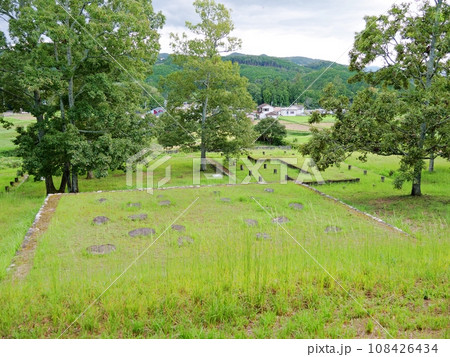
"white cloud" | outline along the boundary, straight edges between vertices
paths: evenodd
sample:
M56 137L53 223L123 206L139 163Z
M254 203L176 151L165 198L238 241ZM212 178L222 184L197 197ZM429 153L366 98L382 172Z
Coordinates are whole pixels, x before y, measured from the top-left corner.
M387 11L395 1L385 0L342 0L338 1L328 0L277 0L217 0L232 9L232 15L235 26L234 35L243 39L243 47L240 52L248 54L264 54L276 56L301 56L324 59L348 64L348 58L347 54L353 43L355 33L364 29L364 15L379 15ZM170 52L168 33L185 31L184 21L198 22L192 3L185 0L153 0L154 8L163 12L166 17L166 26L162 32L162 52Z

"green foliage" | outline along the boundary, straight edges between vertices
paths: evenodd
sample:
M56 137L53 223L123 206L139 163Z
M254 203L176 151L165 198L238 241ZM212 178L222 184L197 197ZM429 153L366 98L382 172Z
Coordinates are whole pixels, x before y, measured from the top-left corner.
M154 105L155 89L138 84L149 75L159 49L157 29L161 27L164 19L161 14L155 14L150 2L122 1L105 1L89 2L78 0L67 1L63 4L41 0L26 1L9 1L0 3L0 10L9 17L9 40L0 58L2 70L0 77L3 99L14 109L24 108L36 118L37 123L26 130L21 129L16 142L19 146L19 152L24 161L24 168L37 177L47 177L49 182L55 174L73 175L68 188L74 192L78 190L78 174L93 169L100 176L122 164L126 158L140 150L149 137L150 127L149 119L142 118L135 113ZM47 190L55 190L50 181Z
M266 56L254 56L235 53L222 58L225 60L229 60L240 65L240 74L249 80L249 91L254 101L258 104L267 103L280 106L287 106L295 102L303 102L307 108L318 108L322 91L328 83L333 82L339 87L339 92L352 98L359 89L366 87L365 83L347 83L352 74L345 65L334 64L325 71L326 68L332 64L331 62L301 58L305 61L296 61L296 58L281 58ZM155 65L154 74L147 80L152 83L157 83L163 77L180 69L173 62L172 56L169 56Z
M313 130L313 139L301 148L302 153L313 157L321 169L340 162L354 151L362 152L362 160L370 153L387 156L394 155L401 156L399 173L393 184L399 189L407 180L412 182L412 195L421 195L421 175L425 159L434 160L438 155L449 160L450 132L449 103L448 96L450 85L446 75L448 71L448 53L449 5L439 0L433 7L426 2L421 5L419 13L411 13L408 5L394 5L387 16L376 18L366 18L366 29L356 36L354 46L351 52L351 69L358 71L353 80L365 79L370 85L383 84L382 89L369 88L359 92L351 106L347 97L340 94L333 85L326 88L321 104L326 109L333 111L336 117L336 123L331 129L321 131ZM385 60L386 66L376 72L368 72L364 69L379 57ZM321 116L315 114L311 121L318 122Z
M282 145L284 140L287 135L287 131L285 126L280 123L277 119L270 118L266 118L259 121L255 127L255 131L259 134L258 140L268 143L272 145Z
M155 120L155 131L160 143L167 146L195 147L200 145L203 159L207 151L221 151L228 155L238 152L252 142L253 134L251 122L246 113L253 109L254 104L247 90L248 81L240 76L238 65L223 61L218 52L232 49L240 45L240 40L229 36L233 28L229 11L224 6L213 1L195 1L194 6L201 19L200 23L196 25L186 22L187 27L196 35L194 39L189 39L187 35L172 35L175 52L174 62L181 67L181 71L173 72L161 82L161 87L168 96L167 107L168 113Z

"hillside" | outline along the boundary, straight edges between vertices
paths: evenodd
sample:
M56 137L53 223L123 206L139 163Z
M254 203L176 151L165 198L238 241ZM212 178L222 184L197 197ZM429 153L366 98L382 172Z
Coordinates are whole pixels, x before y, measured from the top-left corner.
M348 80L352 75L348 68L344 65L318 59L313 59L305 57L290 57L282 58L263 55L257 56L234 53L222 58L239 64L241 75L249 79L249 91L258 105L265 102L275 105L286 106L294 102L304 103L309 108L318 108L322 91L328 83L332 82L337 86L339 94L352 97L357 90L361 88L364 84L349 84ZM173 64L171 56L167 54L160 54L159 58L154 67L154 74L147 79L149 83L157 88L159 79L179 69L179 67Z

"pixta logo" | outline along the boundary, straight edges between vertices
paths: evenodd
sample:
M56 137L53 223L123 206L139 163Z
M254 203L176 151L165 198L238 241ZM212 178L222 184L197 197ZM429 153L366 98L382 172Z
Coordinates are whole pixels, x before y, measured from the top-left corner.
M129 187L135 187L140 190L146 190L148 194L153 194L153 190L155 187L160 188L171 180L171 167L169 164L165 169L165 176L156 183L154 181L154 174L156 170L167 162L171 157L165 154L165 152L162 146L154 143L151 147L142 150L138 153L127 160L126 167L126 185Z

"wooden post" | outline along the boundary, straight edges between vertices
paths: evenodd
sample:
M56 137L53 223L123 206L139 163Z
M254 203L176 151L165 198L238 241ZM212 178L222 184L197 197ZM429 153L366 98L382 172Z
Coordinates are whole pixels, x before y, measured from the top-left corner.
M348 165L348 170L351 170L352 166L353 165Z
M265 151L263 151L262 154L265 155Z
M385 177L383 176L381 176L381 182L385 182Z
M249 170L249 176L252 176L252 172L253 171Z
M367 175L367 170L364 170L364 175Z
M15 179L16 184L17 183L19 182L19 178L17 176Z
M267 164L264 164L264 169L267 169Z
M240 165L240 169L242 172L243 168L243 165Z
M262 178L263 177L259 176L259 182L262 182Z
M10 186L13 187L14 186L14 182L12 181L10 181Z
M273 173L276 174L277 174L277 169L274 169Z
M5 192L9 192L10 191L10 187L9 186L5 186Z

